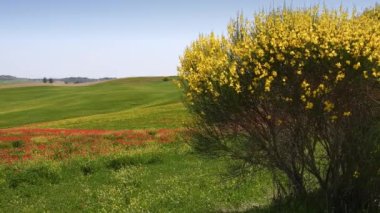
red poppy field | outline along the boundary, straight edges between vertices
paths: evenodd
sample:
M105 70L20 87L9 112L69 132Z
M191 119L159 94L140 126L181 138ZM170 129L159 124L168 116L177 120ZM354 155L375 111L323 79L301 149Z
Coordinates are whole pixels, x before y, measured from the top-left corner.
M115 131L105 130L53 129L2 129L0 132L0 163L13 163L21 161L48 159L51 160L60 160L69 158L75 156L85 156L89 157L93 156L104 155L124 150L129 146L155 142L158 143L169 143L174 141L177 130L171 129L143 130L129 130Z

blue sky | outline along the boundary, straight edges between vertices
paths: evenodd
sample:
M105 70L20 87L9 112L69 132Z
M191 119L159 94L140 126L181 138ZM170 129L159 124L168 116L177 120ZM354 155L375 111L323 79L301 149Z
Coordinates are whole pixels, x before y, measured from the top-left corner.
M355 6L360 11L364 8L375 4L379 0L246 0L149 0L137 0L133 1L125 0L0 0L0 76L5 74L33 78L51 77L55 78L73 76L96 77L114 77L175 75L179 57L187 45L198 37L199 33L208 33L213 31L219 34L224 33L227 23L240 11L250 18L256 11L267 10L283 6L285 1L288 6L297 7L306 7L317 4L325 4L330 8L337 8L343 3L344 7L351 8Z

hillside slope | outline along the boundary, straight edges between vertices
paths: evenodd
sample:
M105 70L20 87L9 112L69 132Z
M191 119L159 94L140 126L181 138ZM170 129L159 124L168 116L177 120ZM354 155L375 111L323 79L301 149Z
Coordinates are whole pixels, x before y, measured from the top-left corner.
M150 77L148 78L129 78L110 81L94 85L79 87L51 87L47 86L35 87L7 88L0 89L0 128L7 128L25 126L64 128L82 128L86 129L90 128L99 129L149 128L157 126L163 128L178 127L186 117L186 112L180 100L181 93L172 81L162 81L162 77Z

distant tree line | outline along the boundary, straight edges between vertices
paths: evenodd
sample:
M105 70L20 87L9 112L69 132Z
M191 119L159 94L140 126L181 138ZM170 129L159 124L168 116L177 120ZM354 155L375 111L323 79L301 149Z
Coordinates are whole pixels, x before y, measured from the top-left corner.
M54 80L51 78L49 78L49 79L45 77L42 79L43 83L50 83L50 84L54 83Z

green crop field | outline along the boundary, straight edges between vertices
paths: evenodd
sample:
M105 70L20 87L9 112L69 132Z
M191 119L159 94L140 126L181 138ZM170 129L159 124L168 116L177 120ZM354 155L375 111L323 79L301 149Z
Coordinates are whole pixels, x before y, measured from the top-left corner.
M163 81L161 77L151 78L133 78L123 79L87 86L77 87L61 86L63 87L53 86L24 87L14 88L2 88L0 94L0 128L4 128L17 127L25 125L35 125L39 127L70 128L87 128L114 129L137 128L155 128L178 127L186 116L185 109L181 103L180 92L171 81Z
M179 130L190 117L182 104L180 91L172 81L165 81L160 77L153 78L132 78L116 80L87 86L46 86L7 88L0 89L0 155L2 159L0 166L0 212L155 212L193 212L262 210L260 207L270 203L272 193L271 182L266 172L258 171L253 175L245 178L239 178L229 175L228 169L233 162L223 158L210 158L196 154L179 133L169 139L161 135L169 131ZM64 133L51 133L52 129L71 129ZM118 134L118 130L135 130L132 136L128 133ZM118 141L125 144L140 143L140 145L117 145ZM139 137L144 137L148 142L141 144ZM94 131L107 130L98 134Z

